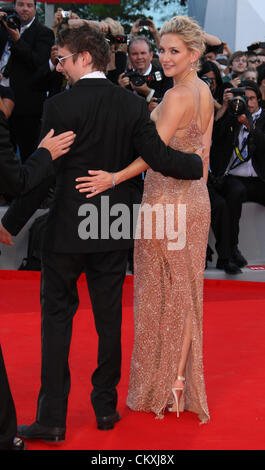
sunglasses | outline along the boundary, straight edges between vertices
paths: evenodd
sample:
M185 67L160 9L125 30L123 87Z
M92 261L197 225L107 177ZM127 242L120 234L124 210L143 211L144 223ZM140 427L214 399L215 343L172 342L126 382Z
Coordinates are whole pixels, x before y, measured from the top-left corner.
M261 62L260 59L249 59L249 62L253 63L257 62L255 63L260 63Z
M55 62L56 67L59 63L62 67L64 63L64 61L68 58L69 58L77 54L78 53L73 53L66 56L62 57L56 57Z

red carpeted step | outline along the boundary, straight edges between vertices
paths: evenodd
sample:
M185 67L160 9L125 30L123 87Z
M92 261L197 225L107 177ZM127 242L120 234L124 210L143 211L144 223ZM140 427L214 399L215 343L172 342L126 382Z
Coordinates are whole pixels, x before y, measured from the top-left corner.
M96 365L97 340L92 313L84 276L79 281L80 306L75 318L70 358L72 381L68 416L66 442L54 445L39 441L27 443L28 449L50 449L67 450L90 449L107 450L143 449L184 450L188 449L199 450L264 449L264 421L265 415L264 392L265 375L263 361L265 350L265 284L259 283L205 280L204 337L204 353L206 384L211 420L208 424L200 425L197 416L189 412L184 412L178 421L174 413L167 415L164 420L156 420L152 414L131 412L126 406L126 401L133 336L133 276L127 276L124 287L122 341L123 352L122 377L119 387L119 410L123 418L111 432L98 431L90 401L91 375ZM11 388L16 405L19 424L30 424L35 418L40 372L40 321L39 290L40 274L35 272L0 271L0 338L5 358Z

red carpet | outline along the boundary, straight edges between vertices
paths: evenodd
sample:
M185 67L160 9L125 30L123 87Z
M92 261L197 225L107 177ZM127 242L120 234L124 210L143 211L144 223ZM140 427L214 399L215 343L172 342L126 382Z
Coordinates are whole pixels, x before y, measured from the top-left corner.
M124 287L123 346L123 362L122 379L119 385L119 409L122 419L111 432L97 431L90 401L90 377L95 367L97 342L92 314L84 277L79 280L80 306L75 318L71 352L72 387L69 402L66 442L54 445L38 441L34 443L27 441L28 450L78 450L82 449L107 450L124 450L128 449L147 450L261 450L265 448L265 376L264 367L265 345L265 284L230 281L205 280L204 341L205 375L211 422L200 426L197 416L189 412L182 413L179 420L172 414L167 415L164 420L156 420L152 414L131 412L126 406L126 400L131 352L133 340L132 277L128 276ZM11 387L17 410L18 424L30 424L35 418L37 393L39 389L40 357L39 273L8 271L0 271L0 338Z

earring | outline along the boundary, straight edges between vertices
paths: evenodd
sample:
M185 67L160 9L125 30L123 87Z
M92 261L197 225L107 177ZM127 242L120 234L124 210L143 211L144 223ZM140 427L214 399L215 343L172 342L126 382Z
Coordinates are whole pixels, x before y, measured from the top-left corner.
M190 70L191 71L195 70L194 69L194 63L191 63Z

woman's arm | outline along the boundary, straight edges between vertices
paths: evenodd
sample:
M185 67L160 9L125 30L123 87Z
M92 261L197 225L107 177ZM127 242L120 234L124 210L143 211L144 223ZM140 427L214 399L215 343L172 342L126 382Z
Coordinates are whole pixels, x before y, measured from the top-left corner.
M222 43L222 42L218 37L208 33L204 32L204 37L205 41L208 45L213 46L221 45Z
M212 116L209 122L208 127L206 131L203 136L203 145L204 149L205 157L209 158L211 143L212 132L213 128L214 116L214 112L212 112ZM205 182L207 182L208 176L208 168L204 168L203 175Z
M223 103L221 107L217 112L215 116L215 121L217 121L224 116L224 115L228 109L229 105L229 101L233 98L233 94L231 93L230 92L230 88L226 88L223 95Z
M85 196L88 198L92 197L104 191L140 174L149 168L149 167L142 158L139 157L124 169L118 172L112 173L100 170L89 170L88 172L90 176L80 177L75 180L79 183L75 187L82 193L90 192Z

